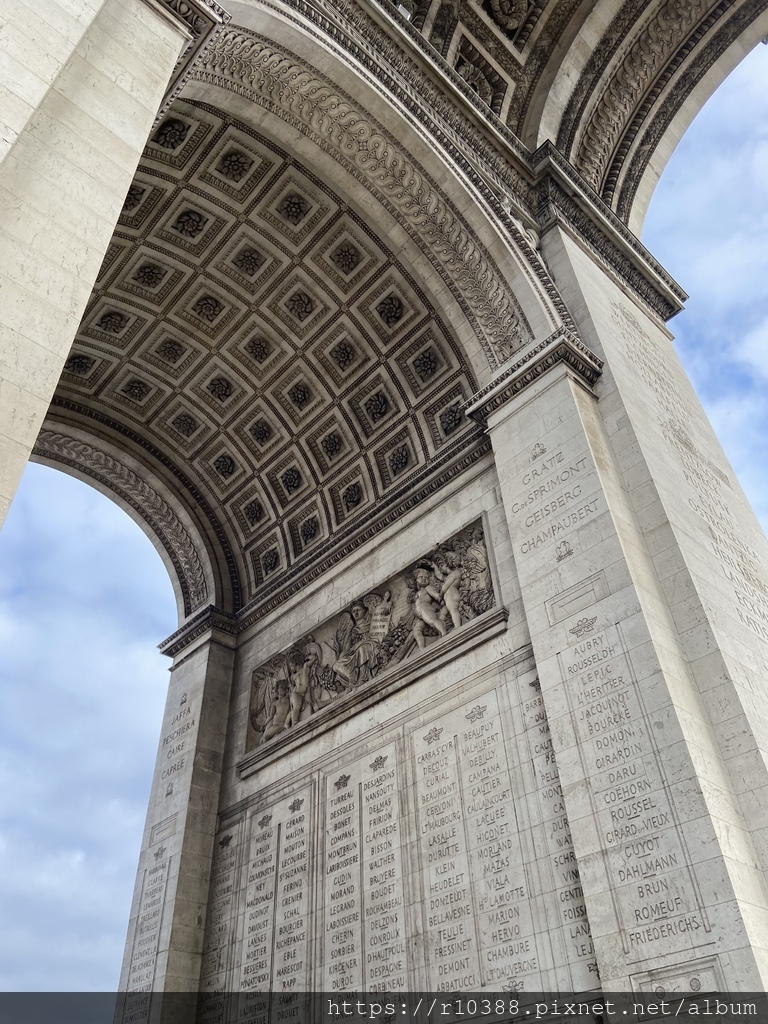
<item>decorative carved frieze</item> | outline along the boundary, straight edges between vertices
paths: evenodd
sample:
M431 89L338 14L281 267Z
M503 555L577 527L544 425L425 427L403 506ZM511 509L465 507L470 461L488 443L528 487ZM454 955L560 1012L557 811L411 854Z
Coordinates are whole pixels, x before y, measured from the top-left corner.
M175 122L182 127L170 128L163 116L171 102L175 91L212 41L222 25L230 22L230 14L215 0L158 0L161 7L187 31L189 40L179 56L166 92L166 96L155 121L155 132L159 145L172 149L181 143L185 135L183 122Z
M348 693L367 688L384 673L439 642L449 634L494 608L496 603L482 523L478 520L436 547L403 572L352 602L349 608L295 642L291 648L272 658L253 672L249 724L249 748L274 742Z
M735 5L727 1L720 4L698 25L665 68L664 74L637 109L611 165L606 182L612 205L621 220L629 223L640 183L672 122L688 101L692 92L730 48L750 29L758 8L750 3Z
M504 31L513 33L522 25L528 11L529 5L528 0L488 0L488 5L492 18Z
M580 145L573 158L577 168L597 191L601 191L602 182L612 154L620 138L641 98L691 29L709 6L708 0L667 0L645 24L635 39L631 40L624 55L613 71L610 81L605 89L600 90L585 126L580 133Z
M499 74L482 54L466 37L462 37L459 47L456 69L458 73L477 94L484 103L496 114L500 114L507 87L507 83Z

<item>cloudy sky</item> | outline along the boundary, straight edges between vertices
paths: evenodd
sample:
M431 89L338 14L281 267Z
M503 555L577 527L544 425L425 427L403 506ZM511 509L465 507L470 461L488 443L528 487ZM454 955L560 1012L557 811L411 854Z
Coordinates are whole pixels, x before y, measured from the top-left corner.
M147 538L127 515L94 490L56 471L30 464L0 538L0 884L0 991L105 991L116 987L167 678L166 662L154 647L175 628L175 605L165 569ZM692 296L686 311L673 321L680 352L735 468L765 526L768 522L768 474L764 440L768 434L768 245L768 47L758 46L712 99L677 148L654 197L642 240Z

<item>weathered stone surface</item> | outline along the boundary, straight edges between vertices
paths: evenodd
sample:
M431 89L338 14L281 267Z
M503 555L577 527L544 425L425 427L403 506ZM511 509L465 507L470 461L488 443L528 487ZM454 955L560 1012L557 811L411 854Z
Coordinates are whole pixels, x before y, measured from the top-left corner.
M764 671L768 658L766 545L672 350L664 324L686 297L632 235L672 144L718 80L768 28L764 4L418 3L369 12L351 1L238 5L235 23L212 0L70 4L19 5L4 35L2 190L3 362L0 368L0 510L6 507L30 450L95 482L151 529L176 580L181 624L163 648L174 660L121 979L131 1022L164 1018L153 992L203 992L197 1020L219 1024L225 991L241 994L229 1019L256 1018L291 991L460 991L762 989L768 979L768 789Z

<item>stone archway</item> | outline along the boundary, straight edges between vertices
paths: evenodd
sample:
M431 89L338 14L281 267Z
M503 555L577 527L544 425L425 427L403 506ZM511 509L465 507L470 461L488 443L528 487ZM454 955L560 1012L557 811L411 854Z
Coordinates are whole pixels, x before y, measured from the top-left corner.
M322 924L348 880L333 880L333 818L346 799L392 771L397 797L400 867L398 977L424 984L592 987L593 975L619 987L746 982L763 977L757 942L768 908L763 824L749 812L766 782L753 672L767 636L758 616L763 545L675 360L664 325L685 296L626 228L633 204L663 158L664 125L684 123L683 99L699 95L694 65L756 33L762 4L426 4L406 8L296 3L241 5L175 85L151 133L91 294L40 439L40 452L95 475L150 522L179 577L184 619L164 648L175 658L125 961L126 988L217 992L295 977L361 987L380 977L353 942L342 972ZM497 768L476 776L474 733L434 750L456 761L438 766L464 839L451 844L426 818L429 745L469 727L493 731ZM461 893L474 929L466 964L450 955L424 907L447 886ZM249 952L260 875L275 870L269 913L291 955ZM488 890L507 889L527 930L509 940L491 927ZM494 788L511 838L509 865L494 856L480 826ZM664 876L653 894L634 884L645 868L626 840L640 827ZM379 915L379 877L361 866L351 912ZM278 889L277 861L255 861L290 854L300 894ZM444 884L422 836L435 833L452 873ZM743 788L733 732L749 738L749 790ZM346 854L368 850L365 830L350 823ZM715 860L720 891L714 906L707 892ZM663 963L648 955L660 931ZM512 132L539 146L532 155Z

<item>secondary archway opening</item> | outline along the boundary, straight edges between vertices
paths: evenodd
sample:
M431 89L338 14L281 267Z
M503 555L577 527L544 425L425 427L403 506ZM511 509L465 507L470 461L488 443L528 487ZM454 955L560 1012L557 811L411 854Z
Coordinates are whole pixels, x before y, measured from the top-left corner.
M9 991L110 991L117 982L167 684L168 663L155 646L177 626L176 602L167 570L146 535L114 502L80 480L42 465L29 464L0 537L0 631L3 653L0 717L3 841L0 845L0 902L6 927L0 940L0 988Z

